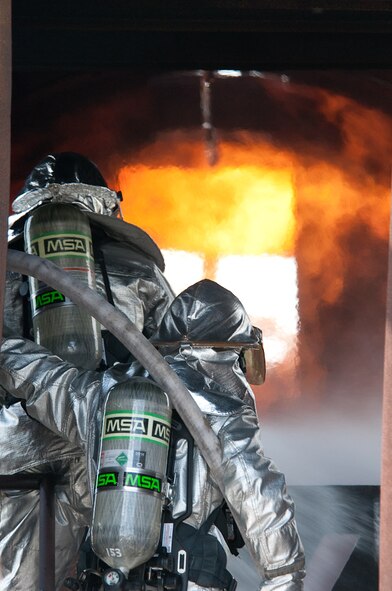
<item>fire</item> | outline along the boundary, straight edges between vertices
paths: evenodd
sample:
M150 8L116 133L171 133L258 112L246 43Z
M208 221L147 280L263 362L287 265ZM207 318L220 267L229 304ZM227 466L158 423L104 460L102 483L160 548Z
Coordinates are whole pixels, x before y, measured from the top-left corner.
M258 143L251 154L247 145L238 145L225 141L220 146L220 162L213 169L198 161L195 166L175 166L168 163L163 165L146 163L126 166L119 171L119 184L124 196L123 212L125 219L143 227L156 239L161 248L198 252L209 258L233 254L293 253L295 222L294 218L293 167L289 154L283 157L282 153L263 142ZM167 137L161 141L172 152L173 160L182 161L182 148L186 142L185 135L181 142L173 146ZM203 153L203 145L199 143L193 146L195 152Z
M219 140L219 163L210 168L205 159L203 141L195 133L182 131L161 133L154 142L132 157L132 161L119 170L117 183L124 196L123 212L125 219L146 229L163 249L174 249L200 253L208 258L231 254L293 254L301 231L311 225L316 229L314 239L307 248L313 275L321 275L325 270L325 257L333 258L339 248L335 239L346 226L361 221L371 232L384 239L387 231L389 177L382 177L380 171L387 155L391 153L391 121L386 115L358 104L354 101L315 89L311 92L317 97L320 112L325 119L336 125L342 138L341 149L328 153L321 152L322 138L315 138L315 154L299 154L289 148L279 148L260 135L242 131ZM326 295L331 302L339 296L338 280Z
M295 192L298 206L297 225L297 233L302 242L306 239L306 247L300 247L302 263L308 270L308 274L321 283L318 304L321 300L332 305L341 295L347 270L347 254L342 240L345 234L356 224L361 224L365 230L383 239L387 238L389 203L389 193L387 188L374 182L372 177L362 179L361 183L347 177L346 172L324 163L318 163L307 169L297 170Z
M142 227L151 234L161 248L198 254L204 261L204 275L217 280L242 297L247 292L252 294L248 299L250 308L272 283L275 291L270 294L271 303L281 300L281 310L292 306L291 327L283 338L289 347L277 373L273 373L260 393L264 406L284 395L293 396L293 374L300 355L302 372L314 377L316 388L320 389L325 371L323 365L323 318L320 309L333 306L344 296L348 281L354 282L370 272L355 256L355 244L350 242L354 227L382 242L388 238L390 171L385 162L391 153L392 124L389 117L344 97L335 96L318 89L296 87L289 92L311 94L319 116L336 130L335 149L331 150L315 132L314 147L301 150L281 146L260 134L238 131L218 137L219 161L213 168L207 165L201 135L190 131L161 132L154 141L136 154L118 172L118 186L124 194L123 214L126 220ZM298 265L298 285L294 288L272 282L277 267L271 264L269 274L261 275L261 257L268 255L290 258ZM272 321L268 311L269 302L263 299L264 309L252 310L253 318L260 322L273 351L273 342L282 330L282 310ZM241 274L240 267L255 270ZM290 292L294 301L288 303Z

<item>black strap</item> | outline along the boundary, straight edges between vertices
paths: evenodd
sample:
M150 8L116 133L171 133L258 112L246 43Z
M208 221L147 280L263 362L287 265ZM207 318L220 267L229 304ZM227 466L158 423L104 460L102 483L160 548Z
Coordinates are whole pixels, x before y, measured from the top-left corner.
M95 259L98 263L100 267L101 272L103 279L105 289L108 302L114 306L113 296L108 276L104 255L101 244L94 244L94 253Z
M19 288L19 293L22 298L23 327L23 336L26 338L31 340L33 338L32 333L32 317L30 301L30 291L29 286L28 277L22 274L22 282Z
M102 329L102 336L104 348L104 365L103 369L110 367L116 362L127 363L132 361L132 357L126 347L111 333L107 329ZM100 268L106 294L107 300L111 305L115 306L104 255L101 242L96 242L94 245L94 256L96 261Z
M187 442L187 500L185 512L174 520L166 513L165 518L173 523L173 550L174 560L177 565L179 552L185 551L187 556L187 573L182 575L182 589L187 589L187 579L204 587L217 587L233 591L236 586L236 582L226 568L227 561L226 552L216 537L208 532L213 524L217 524L225 508L229 510L225 501L211 513L198 530L183 521L192 514L193 506L193 460L194 440L177 411L173 409L171 437L168 466L168 476L169 480L173 478L174 465L177 443L184 438Z
M232 576L226 568L227 560L226 554L224 549L216 537L208 532L215 521L222 507L218 507L211 514L198 530L187 524L182 522L176 525L174 535L178 545L186 551L189 560L188 571L188 580L192 581L201 586L210 587L217 587L223 589L235 589L235 582Z
M231 552L234 556L238 556L238 549L243 547L245 543L235 520L226 502L224 502L216 519L215 524L222 534Z

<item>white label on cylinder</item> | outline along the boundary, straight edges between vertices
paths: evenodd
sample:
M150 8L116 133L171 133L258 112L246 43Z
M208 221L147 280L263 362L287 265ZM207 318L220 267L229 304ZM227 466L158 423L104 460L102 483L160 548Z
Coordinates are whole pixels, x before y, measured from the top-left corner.
M129 456L129 452L122 450L106 450L101 452L100 467L103 468L117 466L128 466L132 467L132 460Z
M171 553L172 549L173 533L174 526L173 523L166 523L163 525L162 542L162 546L165 547L168 553Z

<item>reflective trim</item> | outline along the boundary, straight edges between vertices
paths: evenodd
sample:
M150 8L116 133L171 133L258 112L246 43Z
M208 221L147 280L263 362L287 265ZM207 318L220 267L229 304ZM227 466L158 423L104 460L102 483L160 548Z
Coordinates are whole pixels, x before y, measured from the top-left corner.
M20 195L13 201L12 208L15 213L26 213L34 209L43 203L50 201L56 203L66 203L75 204L88 211L104 215L117 216L119 209L119 199L117 193L108 188L80 183L71 183L63 184L53 183L44 188L38 188L27 192Z

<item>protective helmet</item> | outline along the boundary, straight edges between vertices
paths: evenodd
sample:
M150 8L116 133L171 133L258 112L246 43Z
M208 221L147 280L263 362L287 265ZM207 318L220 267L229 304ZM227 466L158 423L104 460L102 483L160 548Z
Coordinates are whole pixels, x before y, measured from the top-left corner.
M24 186L12 205L13 211L17 214L26 213L45 202L70 203L90 212L117 217L120 211L121 194L109 189L104 179L96 165L84 156L73 152L64 152L48 155L39 163L35 167L27 178Z
M233 349L238 349L242 358L245 372L249 382L253 384L262 384L265 379L265 362L261 330L253 326L241 302L234 294L217 283L208 279L204 279L189 287L176 297L162 319L159 329L151 340L156 347L165 349L165 354L186 345L190 345L194 348Z

